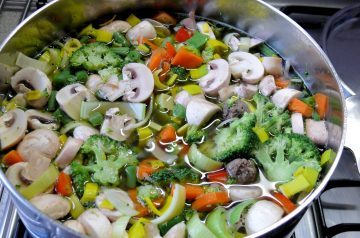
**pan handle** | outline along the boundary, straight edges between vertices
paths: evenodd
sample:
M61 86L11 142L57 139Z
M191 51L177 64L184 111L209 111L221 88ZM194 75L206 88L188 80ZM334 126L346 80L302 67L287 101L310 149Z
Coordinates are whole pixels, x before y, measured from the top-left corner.
M356 95L342 80L341 82L346 100L347 116L347 128L345 142L345 147L351 151L355 157L356 163L360 175L360 95Z

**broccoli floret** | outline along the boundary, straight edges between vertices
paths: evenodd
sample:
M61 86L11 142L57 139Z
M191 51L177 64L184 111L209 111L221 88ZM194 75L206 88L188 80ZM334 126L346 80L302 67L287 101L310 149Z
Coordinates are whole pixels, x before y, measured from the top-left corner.
M260 94L256 94L253 99L256 104L256 111L255 111L257 122L257 126L262 127L268 132L273 135L277 135L286 132L291 131L291 123L290 116L288 112L276 107L269 99L269 98L264 96Z
M75 67L79 67L81 66L87 70L91 71L95 71L111 66L115 67L121 65L121 58L115 53L107 46L104 43L97 42L89 44L83 46L74 52L70 58L70 62L71 66Z
M162 192L161 188L159 188L153 185L143 185L138 187L137 188L137 198L144 204L146 204L145 199L147 197L151 199L149 200L154 200L162 196Z
M77 161L73 161L70 165L71 171L72 183L74 186L75 191L78 196L81 197L82 197L84 190L84 185L91 180L90 171L88 168L82 165L78 162Z
M198 183L201 175L190 168L182 166L174 166L172 167L166 168L153 173L150 177L150 181L162 187L167 187L173 182L181 182Z
M188 71L184 68L176 66L170 69L170 74L175 74L177 75L179 80L182 81L186 81L188 77Z
M268 179L272 181L286 181L291 179L295 171L301 166L314 168L318 171L321 171L320 160L320 154L318 149L310 139L306 136L292 133L287 134L282 134L274 137L265 143L260 145L258 149L254 150L254 154L258 163L262 166Z
M256 121L256 116L252 113L246 113L239 119L237 119L230 123L229 127L224 128L220 129L216 136L214 138L214 146L208 146L208 149L205 151L201 149L206 155L213 159L220 161L227 161L231 159L239 157L248 155L254 148L257 145L258 141L256 134L254 133L252 129L255 125Z
M135 165L138 163L135 152L122 143L114 140L106 136L102 135L93 135L87 139L81 148L81 153L88 156L88 158L92 158L92 162L85 166L92 172L92 179L96 182L102 185L119 185L120 181L119 170L126 165Z
M206 130L199 128L198 127L194 125L190 125L188 129L184 140L185 140L186 143L190 144L198 142L201 142L205 138L207 134Z

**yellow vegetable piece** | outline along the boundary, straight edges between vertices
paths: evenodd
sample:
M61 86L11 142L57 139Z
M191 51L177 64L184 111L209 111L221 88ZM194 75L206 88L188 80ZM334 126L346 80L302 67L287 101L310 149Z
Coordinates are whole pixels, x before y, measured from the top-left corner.
M266 142L269 138L269 136L263 127L259 127L255 126L257 127L252 128L253 132L257 135L261 143L262 143Z
M132 26L134 26L141 22L141 20L133 14L132 14L125 20Z
M186 134L189 127L189 124L184 124L184 125L180 127L177 131L177 134L180 136L185 136L185 134Z
M102 30L95 30L96 40L96 41L103 42L107 43L112 41L113 35L113 33L111 32L106 31Z
M199 67L200 68L190 70L190 75L192 79L198 79L202 77L208 73L208 66L205 64Z
M162 214L156 207L153 203L149 197L145 197L144 199L149 209L155 214L159 216L163 215Z
M169 208L171 204L173 198L172 196L168 196L165 201L165 203L161 209L160 210L161 215L165 213Z
M151 51L145 44L142 44L138 45L136 49L139 51L143 52L145 54L151 53L149 52Z
M319 175L319 172L316 170L312 168L308 167L301 167L297 169L294 174L295 177L302 175L304 176L309 183L310 185L306 190L306 192L310 192L315 186Z
M196 84L187 84L189 85L185 85L181 88L184 90L185 90L192 95L195 95L203 93L203 92L200 86Z
M63 134L59 136L60 145L61 149L66 142L68 138L66 135L67 134Z
M100 208L105 209L114 210L115 208L111 202L109 200L105 199L104 199L100 205Z
M164 162L163 162L160 160L154 160L150 161L150 166L155 169L157 169L161 168L165 166Z
M81 201L82 203L95 201L97 195L99 190L99 188L98 184L89 182L90 183L86 183L83 195L81 199Z
M84 211L85 210L78 197L74 194L72 194L69 198L71 205L70 213L73 218L75 219L79 217Z
M17 108L17 107L16 103L15 103L11 101L10 102L5 100L6 101L3 101L2 105L5 106L5 110L8 111L10 111L16 108Z
M256 110L256 109L253 104L248 101L245 99L241 99L241 101L245 103L248 107L250 111L251 112L255 112Z
M42 61L49 63L51 58L50 55L49 51L45 51L40 57L39 60Z
M286 196L290 198L291 197L296 194L303 191L307 190L307 189L310 185L310 184L307 180L303 174L301 174L299 175L289 182L286 183L279 186L280 191Z
M214 53L215 52L219 54L222 54L228 51L228 49L229 49L227 45L221 41L214 39L209 39L206 44L206 47L209 47L214 49Z
M165 38L157 37L151 41L155 44L155 45L160 46L162 43L164 39Z
M215 58L213 59L221 59L222 57L217 53L215 53L213 57Z
M210 29L210 27L208 23L206 22L202 25L202 29L204 33L209 33Z
M153 75L154 79L155 88L161 90L165 90L169 88L169 87L161 82L158 75L159 75L159 73L163 70L161 69L154 71Z
M166 84L169 86L171 86L175 83L178 76L177 74L173 74L167 81Z
M128 236L129 234L129 238L144 238L146 232L144 226L144 222L146 222L146 220L142 218L141 218L129 229Z
M335 159L336 155L336 153L331 149L329 149L324 152L323 153L321 156L321 160L320 162L321 166L325 165L328 161L333 161Z
M27 92L25 95L25 97L26 99L31 101L32 100L37 100L43 97L44 95L44 93L42 91L38 90L34 90Z
M78 39L72 38L66 42L64 46L61 50L61 56L64 56L64 52L66 52L67 56L70 57L74 51L75 51L81 47L82 46L81 42Z
M149 139L153 136L153 134L152 130L148 127L140 127L142 128L137 128L137 132L139 140L138 146L139 145L140 147L144 147L147 143Z
M89 25L82 29L80 33L79 32L79 36L87 35L94 36L94 32L95 30L92 25L93 24L89 24Z

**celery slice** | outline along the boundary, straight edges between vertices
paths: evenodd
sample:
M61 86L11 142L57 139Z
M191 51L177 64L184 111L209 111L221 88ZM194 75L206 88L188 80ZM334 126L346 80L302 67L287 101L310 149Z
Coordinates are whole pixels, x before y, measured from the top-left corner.
M207 172L217 170L221 168L223 164L221 162L213 160L209 158L205 155L200 152L195 144L193 144L190 148L188 153L189 161L197 168L202 171L206 171Z
M144 119L145 117L146 108L146 104L142 103L138 103L116 102L87 102L83 101L81 105L80 116L81 119L88 119L91 114L95 112L99 112L103 114L105 114L106 111L111 108L119 108L121 114L126 114L133 117L138 120L140 121Z
M24 188L20 188L19 192L27 199L29 200L47 190L49 187L55 183L58 177L59 173L58 169L53 165L51 164L46 171L31 184L28 186Z
M309 187L310 187L310 183L307 180L304 175L301 174L299 175L289 182L286 183L279 186L280 191L286 196L289 197L289 198L298 193L304 191Z
M84 211L85 210L80 201L78 197L74 194L73 194L69 197L71 204L71 208L70 213L73 218L76 219L81 215Z
M206 226L214 233L217 238L233 238L233 236L229 231L226 220L226 211L223 207L218 207L209 214L206 221Z

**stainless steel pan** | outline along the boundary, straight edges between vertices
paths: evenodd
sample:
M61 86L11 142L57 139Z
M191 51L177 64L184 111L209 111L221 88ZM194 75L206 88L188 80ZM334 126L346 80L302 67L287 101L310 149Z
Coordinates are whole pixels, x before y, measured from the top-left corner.
M247 32L252 36L264 39L280 53L300 74L311 91L324 93L330 97L330 103L327 121L330 137L328 145L337 152L336 158L326 167L318 187L296 210L273 225L250 237L280 237L289 233L291 228L298 222L307 208L323 189L331 176L340 158L345 142L352 150L356 156L358 163L360 158L360 143L355 139L360 133L360 126L356 123L360 115L359 105L360 98L343 89L341 82L333 67L324 53L314 40L299 26L285 15L276 9L261 1L251 0L151 0L55 0L31 16L15 29L0 47L0 62L14 66L17 51L30 55L43 47L50 42L63 36L68 32L104 14L117 13L121 16L121 11L134 12L143 9L167 10L169 12L187 12L195 9L197 15L223 22ZM57 221L53 220L41 213L22 197L8 181L1 171L0 178L11 195L20 217L30 232L36 237L81 237ZM0 89L4 90L6 87L4 78L0 78ZM350 128L348 136L345 136L346 127ZM344 94L348 97L345 101ZM346 110L346 104L348 108L348 114Z

